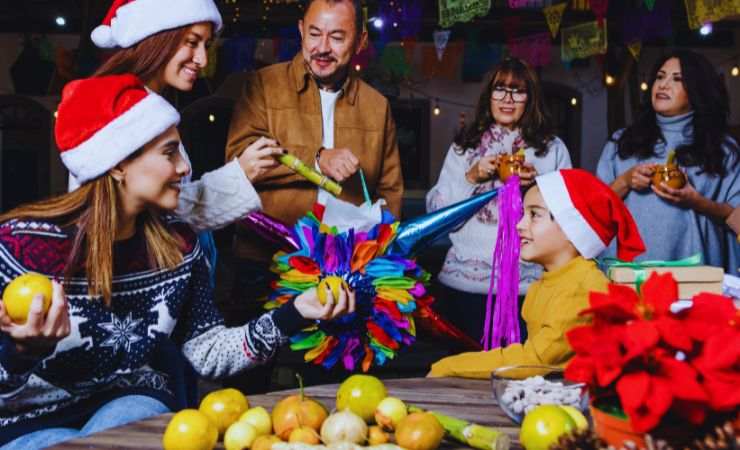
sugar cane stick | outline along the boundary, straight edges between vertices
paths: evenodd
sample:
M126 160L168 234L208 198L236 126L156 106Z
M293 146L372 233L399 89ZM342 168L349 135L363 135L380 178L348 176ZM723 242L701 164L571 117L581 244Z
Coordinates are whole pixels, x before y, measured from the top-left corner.
M311 182L338 197L342 193L342 188L339 184L312 168L306 165L299 159L293 155L289 154L278 155L277 159L280 163L288 167Z
M508 435L491 427L484 426L469 422L434 411L426 411L438 419L449 437L459 442L480 450L508 450L511 444ZM409 412L424 412L424 410L413 406L408 407Z

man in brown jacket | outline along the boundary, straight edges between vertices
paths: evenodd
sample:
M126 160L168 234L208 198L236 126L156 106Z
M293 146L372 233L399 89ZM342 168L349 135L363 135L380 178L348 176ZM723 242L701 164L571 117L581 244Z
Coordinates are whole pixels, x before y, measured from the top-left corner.
M350 59L366 45L367 37L358 0L311 0L299 25L303 47L292 61L269 66L252 74L245 83L241 97L237 102L231 123L226 151L226 161L231 160L252 142L263 136L276 140L279 146L343 185L342 199L360 205L364 200L358 169L362 169L372 199L384 198L388 209L399 218L403 185L395 127L387 99L359 78L350 66ZM310 210L315 202L328 194L282 165L266 173L256 186L266 213L291 225ZM236 281L232 298L247 312L227 311L236 315L250 315L254 313L247 304L253 296L265 293L269 282L268 263L275 249L243 227L237 227L234 245ZM240 323L243 318L227 317Z

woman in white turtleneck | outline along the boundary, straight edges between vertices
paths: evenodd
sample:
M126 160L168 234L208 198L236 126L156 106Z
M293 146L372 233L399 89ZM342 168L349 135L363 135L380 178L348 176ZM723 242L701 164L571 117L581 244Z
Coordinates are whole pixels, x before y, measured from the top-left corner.
M475 121L458 135L449 150L436 185L429 192L426 198L427 210L431 212L503 185L497 175L497 155L516 153L521 147L525 149L527 171L521 174L521 184L531 184L536 175L572 166L570 156L564 143L552 133L552 127L545 111L543 98L536 73L520 59L506 58L495 68L479 99ZM490 282L492 257L498 229L498 202L495 198L450 236L452 244L438 278L437 302L442 306L438 310L473 339L480 340L485 318L485 305ZM539 278L542 267L529 263L520 263L520 295L524 295L530 283Z
M641 111L632 125L615 133L605 146L598 165L597 175L621 196L635 219L647 249L637 260L672 260L685 258L700 252L706 264L723 267L727 273L736 274L740 264L740 248L735 235L725 222L733 210L740 205L740 147L728 134L729 100L724 83L710 62L702 55L686 50L680 50L659 58L651 73L650 89L646 92ZM670 151L675 151L676 160L689 180L683 189L673 189L665 185L653 186L651 180L656 164L664 164ZM616 250L611 246L606 252L606 256L614 256Z

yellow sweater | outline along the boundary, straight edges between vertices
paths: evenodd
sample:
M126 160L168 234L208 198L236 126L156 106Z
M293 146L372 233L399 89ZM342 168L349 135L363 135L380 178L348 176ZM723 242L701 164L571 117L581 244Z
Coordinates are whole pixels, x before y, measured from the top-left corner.
M470 352L444 358L433 364L428 376L433 377L458 376L456 377L488 379L495 368L504 366L526 364L542 364L564 366L573 353L564 335L571 328L589 320L577 314L589 306L588 298L591 291L606 291L608 280L593 261L587 260L579 256L554 272L546 272L542 278L530 286L523 304L522 315L527 324L528 338L524 344L513 344L503 348L498 348L485 352Z

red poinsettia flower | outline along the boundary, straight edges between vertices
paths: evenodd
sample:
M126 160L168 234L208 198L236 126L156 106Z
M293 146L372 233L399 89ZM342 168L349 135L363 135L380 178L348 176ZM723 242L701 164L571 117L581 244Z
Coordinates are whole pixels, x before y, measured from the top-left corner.
M610 285L607 293L590 293L590 308L580 313L592 316L592 324L571 329L566 336L575 353L565 370L566 378L588 384L593 393L607 394L613 390L637 431L648 431L657 426L668 411L694 424L701 424L710 411L732 411L740 406L740 332L740 314L730 299L712 294L702 294L695 297L691 308L675 313L671 309L678 296L678 286L670 273L661 275L653 273L642 286L640 294L625 286Z
M616 388L623 408L628 415L636 431L645 432L655 427L673 403L674 399L701 404L706 402L707 396L698 381L698 374L696 370L684 361L680 361L663 349L657 349L644 357L643 365L637 370L627 369L627 373L617 381ZM699 424L705 418L701 409L693 409L684 417Z
M698 370L703 378L702 384L708 393L711 407L719 411L732 411L740 406L740 333L734 327L728 326L723 330L707 338L700 354L693 360L693 364Z

